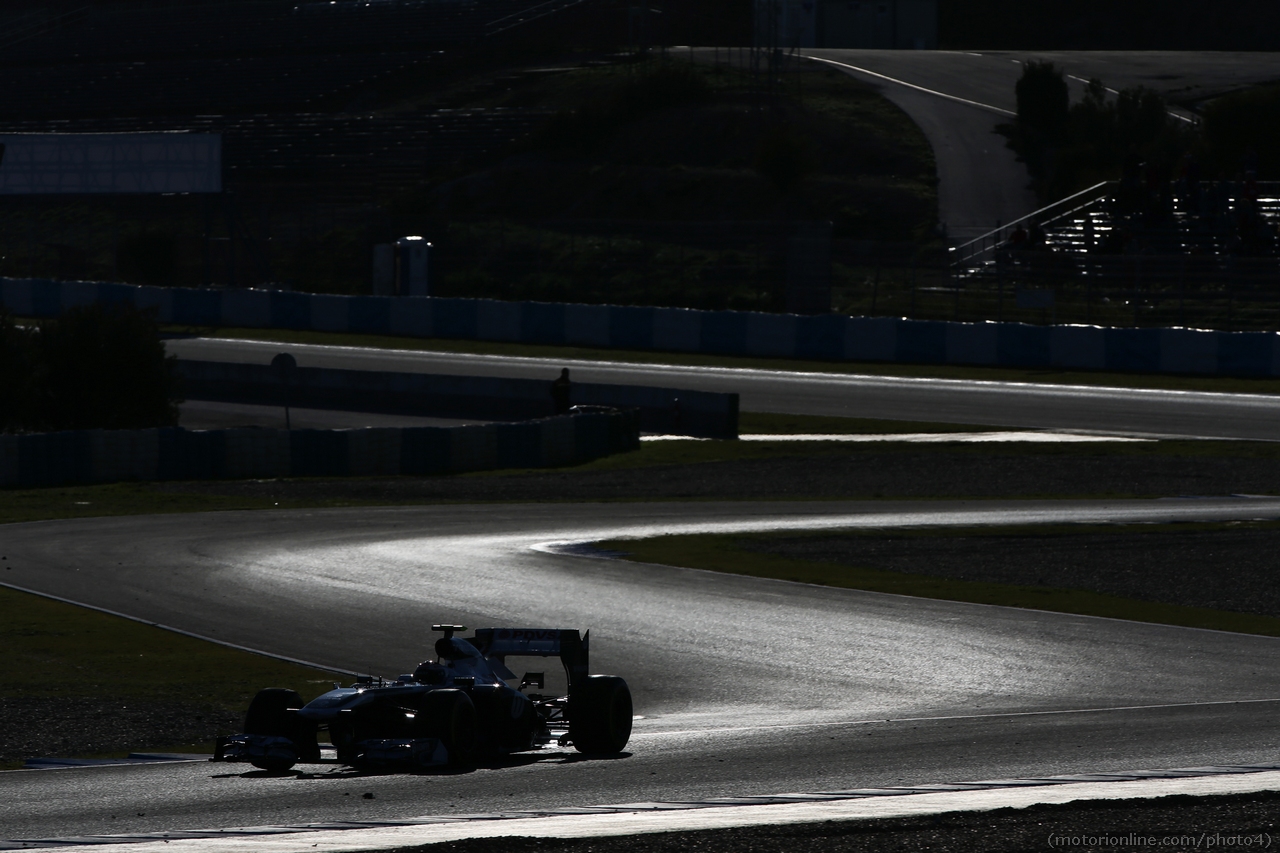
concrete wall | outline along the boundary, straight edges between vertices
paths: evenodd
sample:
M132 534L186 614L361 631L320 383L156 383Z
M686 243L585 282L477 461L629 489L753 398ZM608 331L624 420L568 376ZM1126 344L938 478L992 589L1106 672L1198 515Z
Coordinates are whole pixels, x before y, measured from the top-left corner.
M240 479L284 477L426 475L506 468L536 468L570 464L633 449L639 446L639 428L632 412L546 418L518 423L436 428L384 428L345 430L297 430L243 429L191 431L180 428L111 431L91 430L21 435L0 435L0 487L35 487L134 480Z
M313 368L296 368L287 388L269 365L182 360L177 363L183 380L182 394L188 399L275 405L289 404L300 407L466 419L517 420L548 417L554 413L550 392L551 378L539 380ZM730 439L738 437L738 394L577 382L571 385L571 404L598 405L637 410L641 431Z
M611 348L840 361L867 361L1108 370L1235 376L1280 376L1280 335L1177 329L941 322L825 315L810 316L662 308L431 298L346 297L270 291L172 289L103 283L0 279L0 303L18 316L53 317L70 306L98 301L120 301L156 309L161 322L230 327L281 328Z

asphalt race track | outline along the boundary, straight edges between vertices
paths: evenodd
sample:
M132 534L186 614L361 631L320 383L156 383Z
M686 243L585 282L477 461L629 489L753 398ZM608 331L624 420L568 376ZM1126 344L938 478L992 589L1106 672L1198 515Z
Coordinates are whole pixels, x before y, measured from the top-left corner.
M1280 79L1280 56L1274 53L1200 52L1049 51L1041 52L987 51L982 52L809 49L805 55L834 62L833 66L877 87L914 120L933 146L939 178L939 215L953 241L964 242L1037 209L1025 168L994 129L1016 111L1015 86L1025 61L1050 61L1066 72L1076 100L1088 79L1099 78L1112 91L1140 86L1155 89L1171 100L1196 100ZM1187 116L1186 110L1174 109L1175 114Z
M0 839L449 814L1214 764L1273 762L1280 728L1280 639L900 597L565 555L554 543L679 531L1055 521L1212 519L1280 517L1280 499L1234 499L1094 502L744 503L454 506L183 515L40 522L4 527L5 581L218 638L347 669L394 674L424 658L433 621L592 628L593 670L623 673L634 687L639 715L629 757L586 761L558 750L459 775L356 776L323 768L303 777L270 778L232 766L200 763L0 773Z
M205 338L167 340L168 351L182 358L267 364L280 351L292 352L300 366L551 379L566 365L576 381L643 385L740 393L742 411L890 419L1148 435L1274 440L1280 439L1280 396L1153 390L1043 384L904 378L863 375L664 365L372 349Z

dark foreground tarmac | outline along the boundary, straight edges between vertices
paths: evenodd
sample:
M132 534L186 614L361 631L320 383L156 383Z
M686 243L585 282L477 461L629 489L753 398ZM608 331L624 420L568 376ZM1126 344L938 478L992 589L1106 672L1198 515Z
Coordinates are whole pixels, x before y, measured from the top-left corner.
M475 839L401 848L395 853L533 853L723 853L794 853L801 850L828 853L1016 853L1041 850L1106 851L1157 849L1164 851L1267 849L1280 840L1280 792L1204 797L1174 796L1148 800L1091 801L910 818L829 822L785 826L579 839L522 838L518 837Z

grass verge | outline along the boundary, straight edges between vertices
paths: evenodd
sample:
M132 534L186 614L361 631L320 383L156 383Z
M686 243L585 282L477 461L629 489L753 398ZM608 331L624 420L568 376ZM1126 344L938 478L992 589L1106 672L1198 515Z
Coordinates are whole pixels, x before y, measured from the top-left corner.
M12 754L21 743L48 744L48 749L68 748L76 755L112 756L133 750L212 752L212 737L231 731L217 731L223 719L238 720L255 692L266 686L289 685L308 699L329 688L334 674L218 645L138 622L0 586L0 658L6 662L0 672L0 696L10 701L19 696L24 709L36 702L49 709L103 708L102 731L93 731L95 715L87 713L70 721L79 744L61 739L56 718L32 719L35 714L16 714L6 727L5 749L0 750L0 770L20 766L22 757ZM118 736L128 724L129 709L163 708L169 717L186 717L144 727L155 732L153 741L119 744Z
M698 534L600 542L597 547L623 553L628 560L883 593L1047 611L1270 636L1280 636L1280 618L1192 606L1140 600L1085 589L970 581L928 575L884 570L873 567L782 556L744 548L743 542L777 539L796 534ZM977 535L988 536L1028 534L1040 536L1080 535L1103 530L1113 535L1119 527L1074 525L1004 528L894 530L894 538ZM1132 525L1133 535L1177 531L1183 533L1228 528L1224 525L1180 525Z
M1280 394L1280 379L1225 378L1074 370L996 368L944 365L792 360L543 345L284 330L164 326L168 334L287 343L547 359L582 360L647 364L864 375L911 378L927 378L1131 388L1265 394Z
M155 489L151 483L122 483L25 489L0 490L0 524L45 520L113 516L274 508L278 502L261 498L162 491ZM309 507L317 504L305 503Z

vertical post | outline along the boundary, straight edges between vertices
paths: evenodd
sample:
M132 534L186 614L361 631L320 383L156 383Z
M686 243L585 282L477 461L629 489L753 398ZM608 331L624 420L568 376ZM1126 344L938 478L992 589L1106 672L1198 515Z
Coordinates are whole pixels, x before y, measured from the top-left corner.
M950 285L953 291L953 321L959 321L960 317L960 281L956 276L954 267L949 261L949 255L943 269L944 282Z
M30 209L26 218L27 256L27 278L35 277L35 263L33 229L33 221L35 217L35 210L36 200L33 195L29 200L28 205Z
M227 268L228 276L227 285L234 288L237 284L236 269L235 235L232 203L228 194L224 192L221 197L227 234Z
M113 211L113 243L111 256L112 262L111 277L113 281L119 281L119 260L118 255L121 230L120 226L121 212L121 205L119 195L114 198Z
M996 255L997 289L997 322L1003 322L1003 306L1004 274L1003 265L998 249Z
M1227 330L1232 331L1234 327L1233 319L1234 309L1234 294L1236 274L1236 265L1229 261L1230 269L1227 278L1228 288Z
M1094 272L1097 268L1090 262L1086 269L1086 324L1092 324L1092 304L1093 292Z
M1181 259L1179 285L1179 305L1178 309L1179 323L1182 327L1186 325L1185 314L1186 281L1187 265L1187 260L1184 255Z
M297 365L294 357L288 353L279 353L272 359L271 366L279 378L282 388L282 400L285 412L286 430L291 430L290 408L291 398L291 385Z
M205 288L211 287L212 283L211 258L211 215L209 194L201 194L201 201L203 228L202 251L202 283Z
M917 294L916 279L916 267L915 258L913 254L910 276L910 312L913 319L916 315L916 298Z
M1137 264L1132 292L1133 312L1133 325L1136 329L1140 324L1139 313L1140 297L1142 281L1142 257L1140 254L1137 259Z
M874 267L873 278L873 287L871 308L871 312L873 316L875 315L878 296L878 287L880 276L880 265L879 244L875 242L873 249L873 263Z

